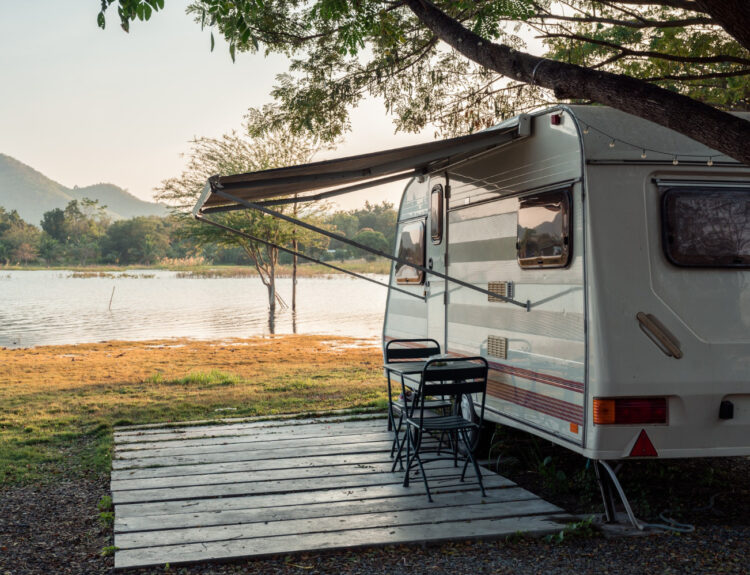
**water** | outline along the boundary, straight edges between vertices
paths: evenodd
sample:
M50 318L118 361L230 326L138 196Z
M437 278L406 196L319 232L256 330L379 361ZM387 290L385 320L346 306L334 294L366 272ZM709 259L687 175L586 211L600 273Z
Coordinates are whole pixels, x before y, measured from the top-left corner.
M376 339L380 336L387 293L387 288L345 275L298 279L297 312L293 315L290 309L277 310L274 325L269 324L267 293L259 278L178 278L176 272L152 270L130 270L126 274L114 273L112 277L77 278L69 271L0 271L0 346L15 347L93 342L112 340L138 340L182 337L210 339L293 333L342 335ZM291 278L278 278L276 287L282 297L291 306ZM388 277L372 276L386 282Z

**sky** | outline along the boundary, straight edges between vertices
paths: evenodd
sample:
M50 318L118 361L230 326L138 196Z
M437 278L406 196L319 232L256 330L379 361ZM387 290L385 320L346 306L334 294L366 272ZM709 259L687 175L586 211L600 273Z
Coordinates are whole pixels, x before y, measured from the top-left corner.
M122 32L116 10L110 9L104 32L96 26L99 0L0 0L0 150L70 188L110 181L142 199L152 200L154 188L166 179L181 174L190 142L195 137L215 137L240 127L246 110L271 102L270 92L276 75L286 71L286 60L279 56L239 54L233 64L225 44L218 37L214 51L210 52L210 36L184 12L189 0L167 0L165 9L153 15L149 22L132 22L130 34ZM352 113L352 130L341 147L319 159L350 155L432 140L432 129L420 134L396 134L380 102L370 101ZM403 186L395 183L377 196L397 203ZM339 200L340 207L349 209L364 202L366 192L346 201Z

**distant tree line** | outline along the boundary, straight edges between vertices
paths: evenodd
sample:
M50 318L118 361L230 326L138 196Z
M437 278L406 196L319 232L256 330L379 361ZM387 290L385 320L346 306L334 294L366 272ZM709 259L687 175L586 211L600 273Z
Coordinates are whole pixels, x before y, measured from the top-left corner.
M212 264L248 265L252 263L246 251L237 246L219 242L205 242L188 232L185 219L174 215L163 217L152 216L113 221L107 216L106 207L93 200L72 200L64 209L58 208L45 212L39 227L23 220L15 210L9 212L0 206L0 265L17 265L81 266L90 265L152 265L183 261L197 261ZM353 210L325 213L315 222L344 236L381 251L391 252L395 239L397 214L392 203L384 202L380 204L366 203L365 207ZM368 253L338 241L313 241L299 246L301 251L324 260L344 260L361 257L375 258ZM281 253L280 263L290 263L292 257Z

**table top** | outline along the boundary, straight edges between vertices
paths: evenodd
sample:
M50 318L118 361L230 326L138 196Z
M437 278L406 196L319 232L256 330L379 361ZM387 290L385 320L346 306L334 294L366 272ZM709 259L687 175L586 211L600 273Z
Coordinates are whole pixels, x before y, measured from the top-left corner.
M385 363L384 368L396 374L417 374L422 372L428 360L422 360L418 361L409 361ZM476 367L480 364L470 361L453 361L447 362L443 365L436 364L432 364L430 370L450 369L451 370ZM430 360L443 358L436 356L428 359Z

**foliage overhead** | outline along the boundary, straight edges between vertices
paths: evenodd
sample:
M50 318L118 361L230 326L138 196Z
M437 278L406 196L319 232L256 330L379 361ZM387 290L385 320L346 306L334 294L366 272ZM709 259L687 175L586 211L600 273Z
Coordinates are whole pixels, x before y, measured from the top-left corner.
M201 25L219 33L227 40L232 59L237 52L283 53L290 59L289 72L279 75L273 95L279 105L272 126L291 125L296 131L310 131L325 139L334 139L348 128L348 111L366 96L382 97L401 130L416 131L432 123L443 136L470 132L551 100L598 102L656 121L743 161L750 157L742 143L750 133L749 124L717 111L750 109L750 4L744 0L627 0L618 2L522 0L193 0L187 9ZM155 0L118 0L118 10L123 26L140 16L138 5L155 6ZM524 53L529 32L541 38L547 49L544 59ZM691 124L705 124L709 129L694 129Z

